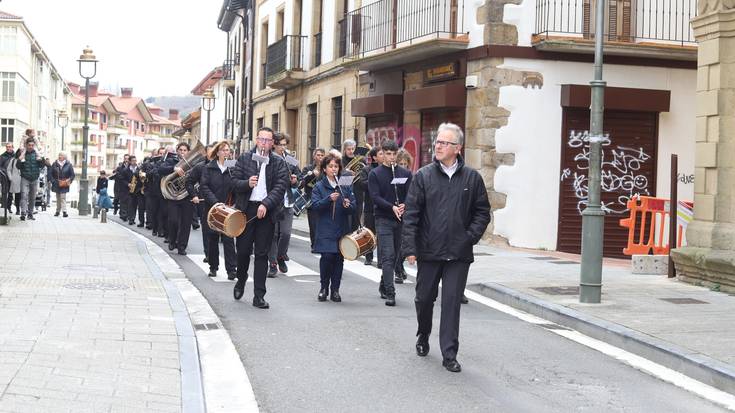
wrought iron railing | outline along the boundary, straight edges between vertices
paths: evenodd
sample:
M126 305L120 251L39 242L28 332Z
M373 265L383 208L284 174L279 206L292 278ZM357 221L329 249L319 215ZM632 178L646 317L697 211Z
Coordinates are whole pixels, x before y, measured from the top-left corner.
M320 32L321 33L316 33L314 36L314 63L311 67L317 67L322 64L321 63L322 37L322 33Z
M267 47L266 64L266 78L269 79L285 71L298 70L303 70L303 53L306 36L288 35Z
M383 51L395 48L403 44L409 44L433 38L454 38L463 33L464 0L380 0L347 13L340 28L345 50L343 55L348 58L362 57L366 53L377 51Z
M604 35L606 41L638 43L647 42L684 45L696 45L689 21L697 15L697 0L610 0L606 2ZM536 11L535 34L542 37L578 37L590 39L594 38L595 26L595 10L596 0L536 0Z
M222 67L223 73L223 80L235 80L235 70L234 70L236 62L235 60L225 60Z
M266 79L266 73L267 63L262 63L261 66L260 85L260 90L265 89L267 84Z

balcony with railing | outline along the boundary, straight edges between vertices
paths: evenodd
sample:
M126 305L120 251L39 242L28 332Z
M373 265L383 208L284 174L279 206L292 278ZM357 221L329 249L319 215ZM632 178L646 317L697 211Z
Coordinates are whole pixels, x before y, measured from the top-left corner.
M362 70L373 70L429 58L454 51L466 49L469 43L469 36L464 30L464 0L378 0L346 14L339 27L340 33L339 55L344 56L344 64L357 66Z
M685 60L696 60L696 43L689 21L697 15L697 0L608 0L605 4L604 37L606 54L652 57ZM594 48L595 28L595 20L597 0L537 0L535 27L532 43L539 50L573 52L587 51L591 53Z
M226 60L223 62L222 69L223 75L222 79L225 87L235 87L235 70L236 60Z
M267 84L270 88L279 89L286 89L300 84L304 78L304 55L306 36L288 35L267 47L266 64L265 71Z

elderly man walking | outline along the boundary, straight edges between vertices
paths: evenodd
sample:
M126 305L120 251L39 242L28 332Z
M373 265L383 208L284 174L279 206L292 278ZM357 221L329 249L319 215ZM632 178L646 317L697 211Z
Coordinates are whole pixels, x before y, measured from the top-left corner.
M20 218L23 222L27 218L30 220L36 220L33 216L36 195L38 188L38 181L41 171L46 164L47 166L47 161L39 155L35 148L36 142L34 137L28 137L25 141L25 145L18 153L18 167L21 172L21 214Z
M469 268L474 259L473 247L481 238L490 222L490 206L484 181L478 172L466 166L460 153L465 138L460 127L450 123L442 123L438 129L438 134L434 143L434 162L421 168L414 177L408 193L403 218L402 252L410 264L418 263L415 304L418 324L416 351L419 356L426 356L429 351L429 337L432 327L432 315L440 281L442 282L440 343L444 367L451 372L461 372L461 366L457 360L461 299L466 285Z
M62 212L64 217L68 217L66 200L66 196L75 177L74 169L70 162L66 160L66 155L64 152L60 152L56 161L52 164L50 176L51 178L51 189L56 195L56 211L54 216L58 217Z

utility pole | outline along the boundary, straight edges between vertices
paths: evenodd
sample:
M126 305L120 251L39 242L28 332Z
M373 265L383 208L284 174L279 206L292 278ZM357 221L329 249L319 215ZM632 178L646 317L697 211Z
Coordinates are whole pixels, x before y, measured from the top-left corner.
M580 303L601 303L603 237L605 213L601 207L601 156L603 136L604 92L606 84L603 80L603 47L605 6L606 0L597 0L596 5L594 77L591 83L591 115L589 139L589 154L588 201L586 208L583 212L582 233L582 257L580 277Z

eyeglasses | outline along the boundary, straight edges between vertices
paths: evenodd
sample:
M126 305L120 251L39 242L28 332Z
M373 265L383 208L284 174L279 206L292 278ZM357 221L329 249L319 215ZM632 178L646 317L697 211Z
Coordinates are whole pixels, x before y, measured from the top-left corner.
M440 140L436 140L435 143L436 146L444 147L453 146L457 146L458 144L459 143Z
M273 142L273 139L271 138L258 137L256 138L259 142L263 142L265 143L269 142Z

